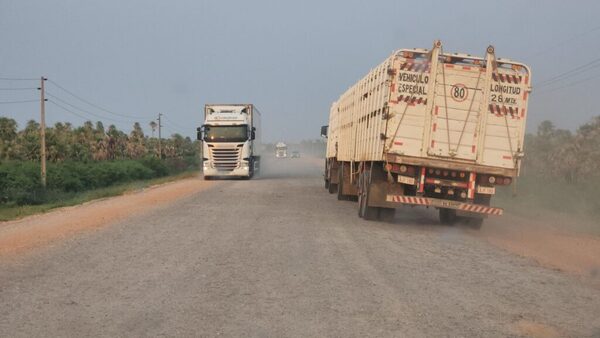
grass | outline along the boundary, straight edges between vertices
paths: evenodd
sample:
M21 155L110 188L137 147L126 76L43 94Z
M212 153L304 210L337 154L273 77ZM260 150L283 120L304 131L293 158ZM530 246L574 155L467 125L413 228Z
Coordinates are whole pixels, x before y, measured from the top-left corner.
M75 193L68 197L54 202L37 205L25 205L21 206L8 204L0 205L0 221L7 221L17 219L36 214L44 213L56 208L76 205L98 199L121 195L128 192L135 191L152 186L199 175L198 170L190 170L179 174L153 179L135 181L108 187L83 192L79 193Z

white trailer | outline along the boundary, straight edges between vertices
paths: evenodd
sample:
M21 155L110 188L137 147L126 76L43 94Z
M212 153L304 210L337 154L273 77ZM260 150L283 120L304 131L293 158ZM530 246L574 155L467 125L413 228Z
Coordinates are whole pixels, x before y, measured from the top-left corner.
M231 177L250 178L260 169L261 129L261 114L253 104L206 104L205 109L205 117L204 124L198 130L198 139L202 141L202 158L204 178L208 180L217 177Z
M527 65L506 59L496 58L493 46L488 47L484 58L463 54L442 52L442 43L436 40L432 49L403 49L395 52L344 93L332 104L327 131L328 140L326 161L325 184L331 193L338 192L338 199L350 199L356 196L359 203L359 215L366 219L393 219L396 207L402 204L438 207L442 223L452 223L462 216L478 228L486 215L501 215L504 210L490 206L490 200L497 186L510 185L518 175L522 158L528 97L531 91L531 71Z

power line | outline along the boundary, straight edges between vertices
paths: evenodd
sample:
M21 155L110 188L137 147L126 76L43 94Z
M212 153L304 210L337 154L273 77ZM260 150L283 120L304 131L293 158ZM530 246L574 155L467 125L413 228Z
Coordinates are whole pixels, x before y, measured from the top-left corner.
M27 90L36 90L39 88L35 87L21 87L17 88L0 88L0 90L9 91Z
M133 116L122 114L116 113L112 111L95 104L79 96L68 90L59 84L52 80L47 80L57 87L67 93L79 100L95 108L103 111L110 114L117 116L133 119L140 119L144 118L145 119L146 117L137 116Z
M66 111L81 118L85 120L89 120L89 118L79 114L57 103L52 100L48 100L48 102L49 102Z
M574 86L584 82L590 81L594 79L600 78L600 74L597 74L597 75L582 79L578 81L572 82L559 87L553 88L547 90L543 90L537 94L549 93L552 92L562 89Z
M0 77L0 80L9 81L36 81L40 79L34 78L14 78Z
M66 101L46 91L46 95L52 98L61 102L62 103L71 107L87 114L94 116L98 118L109 120L115 122L125 122L127 121L118 120L100 115L93 113L81 108Z
M13 104L26 103L35 102L39 102L39 100L35 99L34 100L30 100L12 101L6 101L0 102L0 104Z
M600 58L597 58L583 65L581 65L570 70L565 72L537 83L536 82L536 87L541 87L546 86L553 81L563 78L568 78L573 76L577 74L594 68L600 66Z
M181 126L171 120L165 115L164 118L165 116L165 118L169 123L170 124L175 127L178 127L176 128L174 129L178 129L179 131L188 129L186 128ZM179 130L180 128L181 130Z

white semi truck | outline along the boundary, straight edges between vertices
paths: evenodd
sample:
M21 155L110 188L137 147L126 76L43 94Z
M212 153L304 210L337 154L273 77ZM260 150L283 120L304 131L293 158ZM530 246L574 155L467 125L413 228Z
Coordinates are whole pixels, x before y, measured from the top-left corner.
M452 223L461 218L478 229L487 215L501 215L504 211L489 204L498 187L510 185L518 176L524 153L523 147L528 100L531 89L531 70L526 64L496 57L492 45L487 48L485 57L443 52L441 41L435 41L432 49L402 49L395 52L339 97L331 107L328 126L322 127L322 134L328 138L325 175L325 186L340 199L358 199L358 215L365 219L392 219L399 205L437 207L441 223Z
M261 116L257 108L252 104L207 104L204 109L205 113L204 124L198 128L198 139L202 141L202 159L204 178L208 180L217 177L229 177L250 178L259 171L260 165Z
M276 158L287 158L287 145L283 142L278 142L275 147L276 147Z

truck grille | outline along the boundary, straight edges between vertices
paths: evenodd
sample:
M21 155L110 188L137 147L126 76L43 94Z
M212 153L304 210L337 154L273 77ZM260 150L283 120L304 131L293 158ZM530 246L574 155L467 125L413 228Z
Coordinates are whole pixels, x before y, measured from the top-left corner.
M231 171L239 167L240 161L240 148L210 148L213 161L215 168L221 171Z

